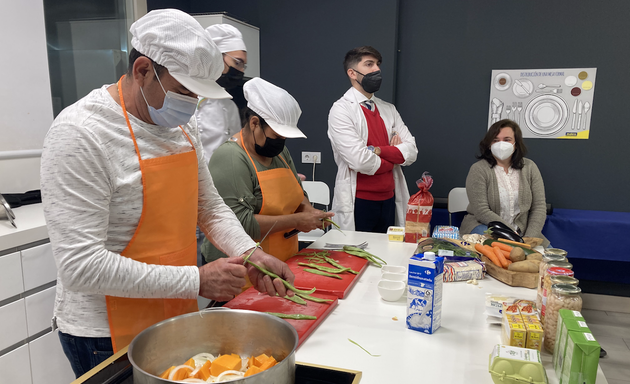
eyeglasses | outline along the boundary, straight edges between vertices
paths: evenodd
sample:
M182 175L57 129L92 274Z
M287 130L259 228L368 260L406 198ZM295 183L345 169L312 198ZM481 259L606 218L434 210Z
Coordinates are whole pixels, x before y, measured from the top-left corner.
M235 63L236 68L239 69L246 70L247 66L247 65L242 59L238 58L236 58L226 53L223 54L233 59Z

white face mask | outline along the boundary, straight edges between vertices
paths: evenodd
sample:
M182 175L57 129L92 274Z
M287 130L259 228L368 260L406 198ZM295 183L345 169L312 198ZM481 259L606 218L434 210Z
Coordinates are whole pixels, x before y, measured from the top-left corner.
M156 125L172 128L188 123L196 110L198 99L192 97L174 93L170 91L166 92L156 72L154 67L153 67L156 77L166 96L165 97L162 108L158 110L149 105L143 92L142 88L140 88L143 97L147 105L150 117Z
M509 158L513 154L514 150L514 145L508 142L503 141L499 141L491 145L491 151L494 157L500 160L505 160Z

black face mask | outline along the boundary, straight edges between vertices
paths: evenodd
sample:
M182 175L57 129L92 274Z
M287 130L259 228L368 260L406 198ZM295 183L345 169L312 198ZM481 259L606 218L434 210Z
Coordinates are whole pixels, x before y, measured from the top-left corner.
M266 137L265 143L263 146L259 146L256 142L254 135L255 146L255 150L258 155L270 158L277 156L282 152L285 146L285 140L287 139L282 138L278 138L274 139L267 137L265 133L264 133L264 129L261 128Z
M222 74L220 78L216 81L220 86L226 89L230 89L238 87L243 85L243 81L244 73L235 68L230 66L228 72L224 74Z
M374 93L378 91L380 87L382 80L382 76L380 70L365 75L355 70L353 70L357 73L363 75L361 82L357 82L361 85L365 92L370 93Z

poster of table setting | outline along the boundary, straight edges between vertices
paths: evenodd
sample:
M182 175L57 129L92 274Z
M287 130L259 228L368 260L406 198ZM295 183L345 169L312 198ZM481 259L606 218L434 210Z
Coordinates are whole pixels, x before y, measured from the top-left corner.
M511 119L518 123L521 128L524 138L558 138L589 139L590 125L593 108L593 101L596 73L596 68L571 68L569 69L549 69L493 70L492 74L488 126L502 119Z

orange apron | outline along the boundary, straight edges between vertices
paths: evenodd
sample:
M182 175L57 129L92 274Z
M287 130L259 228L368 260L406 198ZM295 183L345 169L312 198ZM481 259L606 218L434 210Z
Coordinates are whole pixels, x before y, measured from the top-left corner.
M276 216L292 214L296 211L304 199L304 193L302 188L284 158L280 154L279 156L288 168L279 168L262 171L258 171L256 165L244 144L241 130L240 135L240 145L246 152L256 171L257 178L261 189L262 197L262 206L259 214L264 215ZM283 261L285 261L298 252L298 237L294 236L288 239L284 239L284 231L274 233L270 233L261 244L264 251Z
M143 206L141 216L134 235L120 255L149 264L180 266L196 266L196 238L195 233L197 218L198 190L198 163L194 145L191 151L179 154L144 160L142 158L128 116L124 102L120 78L118 87L121 104L140 164L143 188ZM109 325L114 353L128 345L136 335L153 324L172 317L199 310L196 299L147 299L106 296ZM192 146L190 139L182 127L182 131Z

